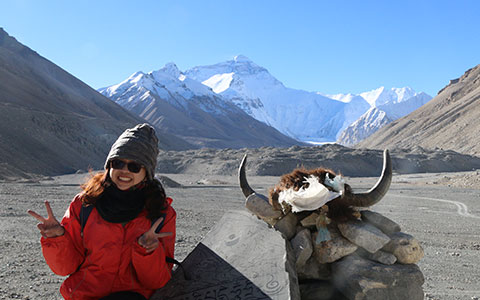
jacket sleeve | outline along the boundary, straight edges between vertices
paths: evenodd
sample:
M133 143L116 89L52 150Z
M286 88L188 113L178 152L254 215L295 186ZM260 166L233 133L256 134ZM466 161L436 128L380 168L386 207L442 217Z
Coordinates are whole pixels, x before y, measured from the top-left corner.
M70 204L60 224L64 227L65 231L63 236L52 238L41 238L42 252L47 263L53 272L58 275L65 276L75 272L84 260L84 250L82 238L80 235L80 229L79 214L81 207L81 200L79 195L77 195Z
M162 288L171 278L171 272L173 265L169 263L166 263L166 257L174 258L174 251L176 231L176 211L169 205L163 227L161 232L171 232L173 235L163 238L161 237L159 246L151 253L147 253L143 247L136 242L133 248L132 261L137 277L141 284L147 288L154 289Z

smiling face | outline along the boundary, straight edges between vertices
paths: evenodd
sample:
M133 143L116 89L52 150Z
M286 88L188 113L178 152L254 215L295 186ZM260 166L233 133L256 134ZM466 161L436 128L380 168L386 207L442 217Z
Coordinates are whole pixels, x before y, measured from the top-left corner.
M114 169L110 164L109 173L110 177L112 181L117 187L118 189L123 190L127 190L132 187L136 185L144 180L146 176L146 171L143 165L138 173L134 173L128 170L127 164L134 161L126 159L121 159L125 164L122 169Z

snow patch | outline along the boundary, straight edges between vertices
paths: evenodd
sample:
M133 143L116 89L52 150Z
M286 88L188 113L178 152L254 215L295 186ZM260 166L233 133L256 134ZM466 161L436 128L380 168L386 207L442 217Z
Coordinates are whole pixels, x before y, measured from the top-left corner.
M229 88L231 83L233 79L234 72L230 72L232 73L217 74L202 82L202 84L203 84L211 88L214 92L218 94L221 93Z

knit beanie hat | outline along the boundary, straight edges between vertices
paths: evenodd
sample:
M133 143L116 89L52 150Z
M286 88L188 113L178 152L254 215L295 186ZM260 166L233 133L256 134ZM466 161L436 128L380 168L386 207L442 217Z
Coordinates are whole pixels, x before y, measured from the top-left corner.
M110 161L117 158L132 160L144 166L145 167L148 180L152 180L154 177L157 158L159 152L158 147L158 140L154 128L145 123L129 129L126 129L118 138L112 146L105 162L105 169L109 168Z

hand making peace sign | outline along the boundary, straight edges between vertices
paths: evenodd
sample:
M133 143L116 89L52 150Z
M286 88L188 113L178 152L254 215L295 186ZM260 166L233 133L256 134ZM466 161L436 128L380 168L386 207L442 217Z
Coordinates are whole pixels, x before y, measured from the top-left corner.
M53 212L48 201L45 201L45 205L47 210L48 217L45 218L33 211L29 209L27 212L41 222L37 226L40 231L41 235L46 238L56 237L64 235L65 230L53 215Z
M150 229L141 236L138 240L139 245L140 245L146 249L147 253L149 253L153 251L158 247L159 243L159 238L168 237L166 236L170 236L173 234L170 232L165 232L155 233L156 228L158 227L163 220L162 216L154 223Z

